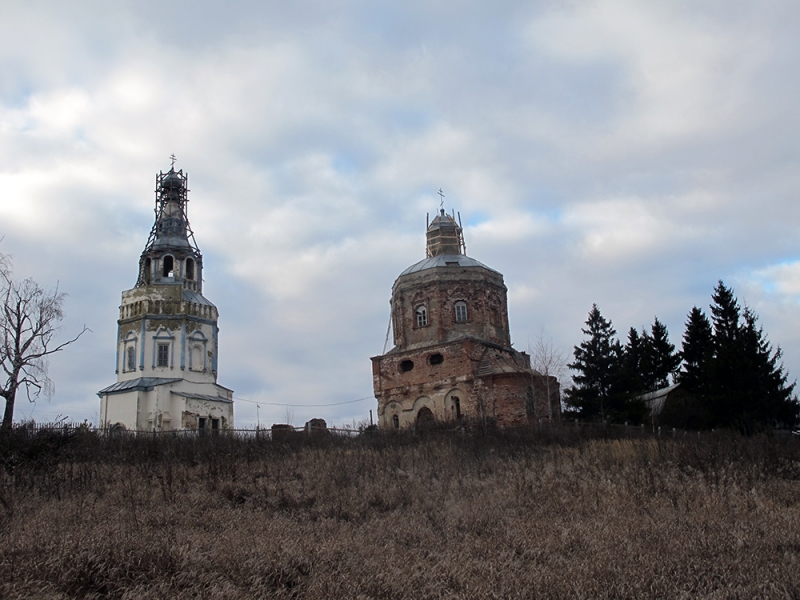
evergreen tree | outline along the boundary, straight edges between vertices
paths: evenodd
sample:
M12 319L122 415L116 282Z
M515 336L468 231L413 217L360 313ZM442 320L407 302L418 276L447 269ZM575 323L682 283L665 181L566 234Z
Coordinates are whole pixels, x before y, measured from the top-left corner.
M705 366L699 370L701 398L706 410L708 426L737 427L744 432L751 433L759 426L772 426L776 424L791 425L797 420L799 407L796 398L792 395L795 384L787 384L788 378L780 361L782 354L780 348L773 350L757 320L757 316L749 308L741 309L731 289L720 280L712 296L713 303L711 307L713 328L712 353L705 360Z
M628 333L628 337L627 342L623 350L622 365L622 386L625 392L632 396L640 395L647 391L645 381L644 373L646 369L647 356L648 352L646 335L640 336L636 328L631 327Z
M739 332L740 308L732 290L726 287L720 279L712 295L713 304L711 306L715 345L718 350L723 347L735 347Z
M683 362L682 368L678 375L678 381L686 391L698 397L703 397L706 393L708 385L707 378L709 363L713 356L714 348L713 332L711 324L703 311L695 306L688 316L685 332L683 338L681 355Z
M774 351L757 322L757 317L749 308L745 307L742 314L742 321L739 332L741 358L739 362L741 370L740 381L743 385L731 424L751 433L755 425L791 425L796 421L798 414L798 405L792 394L795 384L787 384L788 378L780 361L782 353L779 347Z
M567 366L577 373L572 377L576 385L565 393L567 402L573 409L571 412L584 419L618 422L625 420L641 420L643 413L643 403L631 401L623 389L622 364L623 350L611 322L606 320L601 314L598 307L594 303L582 331L588 338L574 348L574 362Z
M711 426L732 426L741 416L740 409L744 404L743 398L747 393L747 374L743 371L745 358L740 338L740 324L741 310L732 290L719 281L712 296L713 354L707 366L707 375L708 387L705 399L705 405Z
M644 378L647 391L652 391L669 386L678 370L681 362L680 354L676 353L674 345L670 343L667 327L656 317L651 328L651 335L646 336L646 369Z

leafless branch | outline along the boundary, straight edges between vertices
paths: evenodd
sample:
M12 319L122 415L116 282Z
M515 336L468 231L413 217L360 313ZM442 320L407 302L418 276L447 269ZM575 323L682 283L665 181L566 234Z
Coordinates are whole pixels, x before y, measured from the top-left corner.
M62 350L76 341L89 330L85 325L77 335L63 342L55 343L55 337L60 329L58 325L64 318L63 305L66 295L58 290L47 291L30 278L17 282L12 279L9 257L0 253L0 297L2 304L0 311L0 362L6 381L0 388L0 395L6 402L2 428L11 428L16 395L20 387L24 389L29 400L33 401L42 394L46 396L52 394L53 384L48 375L48 356Z

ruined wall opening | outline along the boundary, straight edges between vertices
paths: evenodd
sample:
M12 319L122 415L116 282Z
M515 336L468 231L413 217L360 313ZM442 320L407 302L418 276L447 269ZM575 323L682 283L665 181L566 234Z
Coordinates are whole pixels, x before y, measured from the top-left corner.
M412 360L410 360L406 359L401 362L399 366L401 372L407 372L411 371L414 367L414 364Z
M394 429L399 429L400 424L399 421L399 416L395 414L394 416L393 414L391 421L392 421L392 425Z
M452 396L452 403L453 411L454 415L457 420L462 418L460 403L460 398L457 396Z
M422 429L426 429L432 427L435 423L434 415L431 410L427 407L423 407L418 411L416 423L418 428Z
M430 365L438 365L443 363L444 359L442 354L440 353L434 353L429 356L428 361Z
M186 278L190 280L195 280L195 267L194 260L189 257L186 261Z
M525 401L526 415L529 417L533 417L538 416L535 405L536 399L534 387L531 385L526 388L525 393Z

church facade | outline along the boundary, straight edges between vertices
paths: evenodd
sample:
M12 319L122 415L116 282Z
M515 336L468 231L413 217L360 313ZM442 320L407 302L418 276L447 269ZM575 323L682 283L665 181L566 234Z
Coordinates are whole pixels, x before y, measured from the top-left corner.
M160 172L156 177L155 223L140 258L136 286L122 293L116 341L116 382L100 391L100 420L103 427L141 431L191 430L213 431L233 428L233 391L217 384L218 344L218 309L202 295L203 260L187 218L188 176L173 167L166 173Z
M394 346L388 353L372 358L374 394L378 402L378 420L381 428L397 428L420 425L433 421L477 421L505 427L561 418L558 384L554 377L547 378L532 370L529 356L512 348L507 307L507 289L501 274L466 255L462 226L442 209L427 227L426 258L403 271L393 285L391 303Z

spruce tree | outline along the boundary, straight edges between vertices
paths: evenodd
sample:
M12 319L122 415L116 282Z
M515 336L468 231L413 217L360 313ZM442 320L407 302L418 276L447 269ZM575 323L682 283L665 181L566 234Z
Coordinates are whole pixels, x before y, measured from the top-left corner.
M710 426L732 426L743 418L741 409L745 403L743 397L747 395L748 377L744 370L745 357L740 337L740 324L741 310L732 290L719 281L712 296L713 354L708 364L708 388L705 400Z
M667 327L656 317L651 328L651 335L646 336L647 342L646 348L647 352L646 370L645 382L649 392L669 386L678 370L681 362L680 354L676 353L674 344L670 343Z
M780 348L773 350L757 320L757 316L746 306L742 313L742 321L739 332L740 346L742 357L740 361L742 380L744 385L734 417L734 424L751 433L756 425L791 425L796 421L799 407L792 395L795 384L787 384L788 378L780 361L782 353Z
M626 393L632 396L641 395L647 391L645 381L644 373L646 369L647 356L648 352L646 335L640 336L636 328L631 327L628 333L628 338L625 346L623 350L622 363L622 385Z
M705 386L704 402L710 426L734 427L751 434L757 427L768 427L780 424L787 426L793 425L798 417L798 400L792 395L795 384L788 384L788 376L783 370L780 348L773 350L757 320L755 313L748 308L741 310L732 290L719 281L712 297L713 349L710 359L706 359L704 372L700 372L700 380Z
M712 326L704 312L699 308L695 306L691 311L685 324L686 328L683 337L681 357L683 361L682 368L677 378L682 387L688 392L698 397L702 397L706 394L708 385L707 376L710 361L713 357L714 343Z
M615 338L616 332L611 323L602 316L597 305L593 304L582 332L588 337L579 345L574 348L574 362L567 366L577 373L572 377L576 385L565 393L567 402L572 408L572 412L582 419L618 422L626 420L640 420L643 416L643 406L641 402L632 402L623 389L622 374L622 362L623 350L619 341Z

